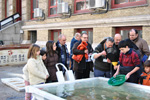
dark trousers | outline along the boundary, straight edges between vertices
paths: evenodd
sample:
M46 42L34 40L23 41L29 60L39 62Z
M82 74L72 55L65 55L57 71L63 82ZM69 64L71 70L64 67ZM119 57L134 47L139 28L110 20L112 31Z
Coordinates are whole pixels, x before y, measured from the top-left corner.
M71 66L70 70L73 70L73 62L72 55L70 55Z
M140 76L140 72L139 71L141 70L139 70L137 71L131 75L130 76L128 80L125 82L138 83L139 78ZM120 66L120 74L124 74L125 75L134 69L136 67L130 67L126 66L122 67L124 66Z
M89 78L90 76L90 66L87 66L90 64L85 64L87 65L86 68L87 69L82 69L82 71L75 71L75 78L78 79Z

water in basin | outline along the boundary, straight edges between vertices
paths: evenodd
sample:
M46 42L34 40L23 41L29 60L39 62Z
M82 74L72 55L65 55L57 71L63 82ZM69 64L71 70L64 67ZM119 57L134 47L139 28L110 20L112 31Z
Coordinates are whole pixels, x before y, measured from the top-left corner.
M143 86L139 85L127 84L126 83L120 86L112 86L108 85L107 81L102 80L98 79L94 78L96 79L81 81L77 81L72 83L68 83L56 85L48 86L43 88L42 90L68 100L105 100L103 99L108 100L149 100L150 96L150 91L145 88L150 88L150 87L145 86L143 89Z

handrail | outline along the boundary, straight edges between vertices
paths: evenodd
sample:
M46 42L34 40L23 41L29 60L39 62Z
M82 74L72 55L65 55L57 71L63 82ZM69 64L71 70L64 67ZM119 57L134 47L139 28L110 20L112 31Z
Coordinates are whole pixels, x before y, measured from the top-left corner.
M0 31L3 27L4 26L12 22L15 23L15 20L21 17L19 13L16 13L0 21Z

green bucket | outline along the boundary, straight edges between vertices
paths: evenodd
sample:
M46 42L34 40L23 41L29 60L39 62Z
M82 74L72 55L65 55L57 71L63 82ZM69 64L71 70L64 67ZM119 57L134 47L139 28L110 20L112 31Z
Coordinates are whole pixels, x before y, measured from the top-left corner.
M114 86L118 86L124 83L126 80L125 76L127 75L125 75L119 74L121 75L117 75L114 79L114 77L112 77L108 80L108 84Z

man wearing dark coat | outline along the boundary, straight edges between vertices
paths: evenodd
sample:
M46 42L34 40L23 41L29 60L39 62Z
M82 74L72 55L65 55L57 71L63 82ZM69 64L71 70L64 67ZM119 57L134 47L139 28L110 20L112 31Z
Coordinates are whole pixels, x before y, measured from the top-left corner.
M70 64L69 54L66 43L66 36L62 34L61 33L58 37L58 40L56 44L57 48L56 50L58 54L59 60L58 58L58 62L63 63L67 68L68 70L69 68L69 62ZM65 72L65 70L66 69L62 68L63 72Z
M109 38L104 39L95 49L93 53L91 58L94 60L95 60L94 67L94 77L105 77L110 78L111 76L111 68L112 68L110 59L107 58L109 58L106 51L108 50L106 49L113 47L114 41L115 40L111 37L107 37Z
M89 78L91 67L92 69L93 63L90 58L90 56L93 51L92 47L88 42L88 35L85 33L84 32L81 36L81 40L79 42L75 43L72 50L73 50L73 55L83 55L83 56L80 62L78 62L74 60L73 65L74 66L73 69L75 73L75 78L78 79ZM87 49L81 50L77 49L78 47L82 42L83 41L87 43ZM89 58L87 60L86 57L84 55L87 54Z
M81 37L81 34L77 32L76 34L75 32L75 36L72 38L70 46L70 56L71 64L71 68L69 69L73 70L73 61L72 57L73 53L72 54L72 49L75 43L80 41Z

